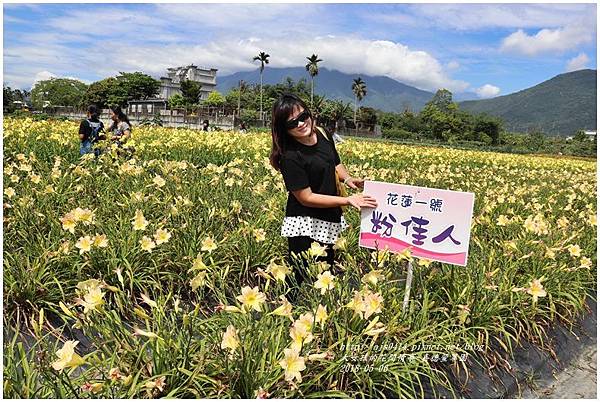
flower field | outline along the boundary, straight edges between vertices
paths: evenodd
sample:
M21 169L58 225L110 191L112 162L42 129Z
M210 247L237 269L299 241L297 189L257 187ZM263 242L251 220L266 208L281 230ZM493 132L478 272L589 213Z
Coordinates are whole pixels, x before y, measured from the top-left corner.
M359 214L354 208L344 212L350 227L336 245L338 265L333 271L319 263L311 264L311 280L303 284L294 303L286 299L287 241L279 235L287 195L281 176L269 166L270 135L135 127L133 137L136 158L127 160L107 151L99 159L78 157L77 123L4 118L4 277L4 398L142 398L161 397L194 398L422 397L426 390L446 389L454 393L475 360L493 362L499 368L523 338L544 346L546 330L556 319L569 324L583 311L586 295L596 295L596 161L499 154L406 146L374 141L348 139L337 148L352 177L476 193L468 266L463 268L417 259L408 311L402 311L408 253L397 255L358 248ZM314 246L310 251L312 259L324 251Z

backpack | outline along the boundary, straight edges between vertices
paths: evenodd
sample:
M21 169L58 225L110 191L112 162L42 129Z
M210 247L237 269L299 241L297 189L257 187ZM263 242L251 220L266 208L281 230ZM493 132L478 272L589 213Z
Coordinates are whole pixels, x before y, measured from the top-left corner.
M88 139L92 144L97 142L99 140L100 136L100 132L101 132L103 127L101 122L94 122L88 119L87 120L88 124L90 125L91 131L91 132Z

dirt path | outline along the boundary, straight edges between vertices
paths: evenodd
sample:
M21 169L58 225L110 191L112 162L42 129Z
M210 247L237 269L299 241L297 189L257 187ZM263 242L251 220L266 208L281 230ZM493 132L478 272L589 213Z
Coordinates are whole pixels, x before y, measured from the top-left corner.
M542 398L545 399L562 399L566 398L581 399L596 399L597 395L597 345L590 345L582 349L580 353L564 370L555 372L552 377L543 379L535 378L528 379L526 388L524 387L521 398L530 399Z

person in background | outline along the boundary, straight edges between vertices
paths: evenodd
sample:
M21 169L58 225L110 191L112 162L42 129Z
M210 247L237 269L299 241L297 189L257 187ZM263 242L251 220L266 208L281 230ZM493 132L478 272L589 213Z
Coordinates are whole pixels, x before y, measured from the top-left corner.
M298 285L307 278L308 261L301 257L301 264L295 264L295 256L310 249L313 241L325 248L326 255L318 259L326 261L332 270L334 266L334 251L332 247L337 240L340 233L348 226L343 217L341 207L351 205L357 208L376 208L378 202L372 197L361 193L342 197L343 192L339 187L343 184L353 189L364 188L364 180L351 177L342 163L332 140L327 132L316 126L308 106L298 97L291 94L284 94L274 103L272 111L272 148L270 158L271 165L282 174L288 194L285 216L281 230L281 235L288 238L289 256L288 260L294 268L294 276ZM290 294L294 297L296 289Z
M204 120L202 126L202 131L209 131L209 120Z
M110 116L113 123L108 130L112 132L111 140L120 148L124 145L131 136L131 124L127 116L121 109L118 105L110 108Z
M100 140L107 139L103 133L104 129L104 124L99 119L99 111L96 105L88 105L87 114L87 118L81 121L79 129L79 137L81 142L80 147L80 155L82 155L93 152L96 157L100 154L100 149L94 148L94 145Z

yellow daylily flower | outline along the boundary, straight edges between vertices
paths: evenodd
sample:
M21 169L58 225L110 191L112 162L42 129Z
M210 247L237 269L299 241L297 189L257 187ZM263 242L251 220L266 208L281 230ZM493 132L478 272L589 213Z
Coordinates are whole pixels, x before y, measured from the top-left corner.
M233 352L239 347L240 341L238 335L238 331L233 325L229 325L223 335L221 345L221 349L229 349Z
M266 237L266 233L264 229L260 228L259 229L255 229L253 232L254 237L257 242L261 242L265 241Z
M133 230L140 231L141 231L145 230L149 223L145 218L142 211L138 209L139 210L136 210L135 216L132 220Z
M157 308L158 306L156 302L149 298L146 294L142 293L140 295L144 303L153 308Z
M77 341L66 341L61 349L56 352L58 359L52 363L52 367L57 371L61 371L65 368L72 368L77 367L85 363L85 360L75 352L75 348L79 342Z
M93 242L93 240L89 237L91 236L83 236L85 237L80 237L75 245L79 250L80 255L84 253L85 252L89 252L91 249Z
M334 246L333 247L334 250L338 250L343 251L347 249L347 239L343 237L341 237L337 239Z
M397 254L397 256L399 259L410 260L412 259L412 254L411 249L412 248L408 247L401 252Z
M582 257L580 260L580 268L587 268L587 269L591 268L592 262L592 261L590 258L586 257Z
M281 367L285 370L285 380L290 381L297 380L297 382L302 382L301 371L306 369L304 357L299 356L299 351L295 349L284 349L284 357L279 363Z
M318 242L313 242L312 241L311 246L308 250L308 252L309 256L314 257L323 257L327 256L327 249L325 246L321 246Z
M206 271L201 271L189 282L194 292L197 288L202 287L206 285L206 281L207 273Z
M7 197L11 198L15 196L16 194L15 190L11 187L7 187L4 191L4 193Z
M160 228L162 229L157 229L157 230L154 235L156 245L159 245L165 243L169 241L171 237L171 235L167 230Z
M96 233L96 234L93 240L93 244L94 246L104 248L108 246L108 241L106 235L100 235Z
M157 175L156 175L153 180L153 183L158 187L163 187L166 183L166 182L161 176Z
M273 261L272 260L266 270L267 273L271 275L277 280L283 282L285 282L286 275L290 274L291 272L290 268L284 265L281 265L277 264Z
M70 212L64 215L60 220L62 224L63 230L67 230L73 234L76 226L77 220L74 215Z
M500 215L497 219L496 225L497 224L499 226L506 226L509 222L510 224L510 219L509 219L504 215Z
M335 286L335 276L331 274L332 273L328 270L319 274L318 277L313 286L317 289L319 289L322 295L323 295L329 290L333 289Z
M242 294L236 297L243 305L246 310L253 309L260 312L262 309L262 304L267 300L264 294L258 290L258 287L250 288L249 286L245 286L242 290Z
M217 245L214 240L210 237L206 237L202 242L201 249L201 251L206 251L211 252L217 248Z
M270 313L269 314L280 316L288 317L289 319L293 321L292 310L293 306L292 305L287 299L285 296L279 296L282 301L282 305L277 308Z
M140 241L140 243L141 249L148 252L152 252L152 250L156 247L156 243L150 238L144 235Z
M99 286L89 289L79 304L84 305L84 315L91 311L93 311L102 306L104 302L103 298L104 294Z
M136 327L134 327L134 336L142 336L150 338L154 338L163 339L156 334L152 332L143 330Z
M328 317L327 309L326 306L319 304L315 316L315 321L321 325L322 326L324 325Z
M379 281L384 279L384 276L382 274L383 270L373 270L363 276L361 280L361 282L365 283L369 283L373 285L376 285Z
M535 279L530 282L530 283L529 287L525 289L527 293L533 296L533 299L534 303L537 302L538 297L545 297L547 294L542 284L541 283L541 279Z
M581 249L579 245L576 245L570 244L567 249L572 257L580 257L581 253Z
M377 293L373 293L369 291L363 297L363 306L364 318L367 319L372 315L381 312L383 305L383 297Z

